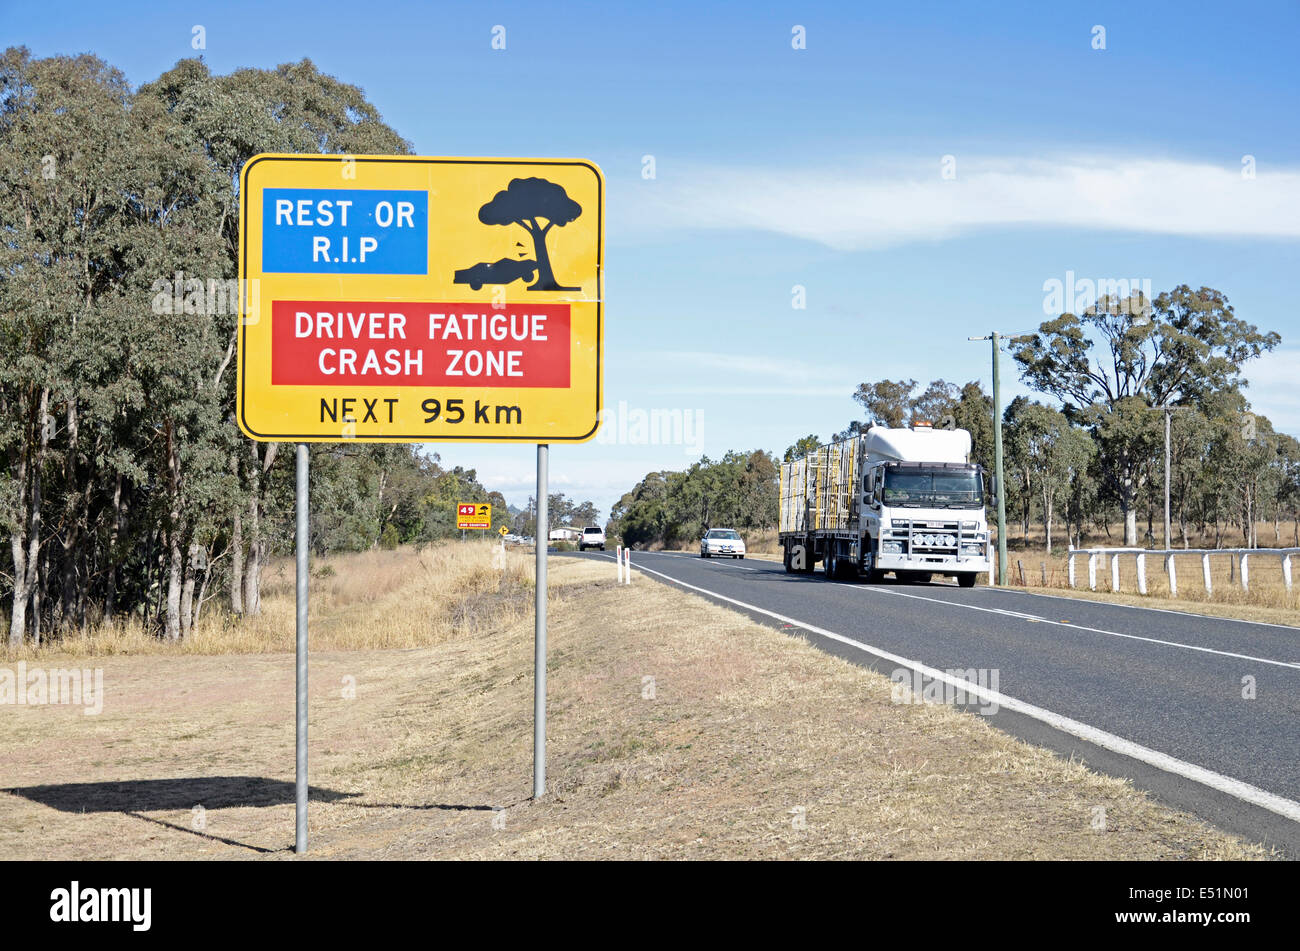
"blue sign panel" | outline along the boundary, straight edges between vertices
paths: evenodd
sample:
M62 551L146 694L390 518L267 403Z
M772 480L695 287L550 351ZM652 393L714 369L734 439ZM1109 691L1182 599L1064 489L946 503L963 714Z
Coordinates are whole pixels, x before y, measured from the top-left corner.
M262 271L268 273L391 274L426 274L428 254L428 193L422 190L299 188L266 188L263 192Z

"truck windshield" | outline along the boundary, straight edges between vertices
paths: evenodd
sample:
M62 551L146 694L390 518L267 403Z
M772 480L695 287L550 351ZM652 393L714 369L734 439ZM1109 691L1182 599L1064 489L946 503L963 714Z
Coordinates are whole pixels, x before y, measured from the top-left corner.
M887 468L885 476L882 499L886 505L903 507L952 508L979 508L983 507L982 482L978 470L962 470L911 468Z

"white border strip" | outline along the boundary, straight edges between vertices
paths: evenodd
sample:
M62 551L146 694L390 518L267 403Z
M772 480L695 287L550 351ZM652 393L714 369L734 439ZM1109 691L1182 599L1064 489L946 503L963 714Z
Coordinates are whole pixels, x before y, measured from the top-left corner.
M1023 714L1088 742L1213 789L1300 823L1300 804L1249 784L1143 746L1115 735L908 659L822 628L690 584L644 566L638 566L638 570L658 576L674 584L800 628L919 672L924 676L960 688L984 701Z

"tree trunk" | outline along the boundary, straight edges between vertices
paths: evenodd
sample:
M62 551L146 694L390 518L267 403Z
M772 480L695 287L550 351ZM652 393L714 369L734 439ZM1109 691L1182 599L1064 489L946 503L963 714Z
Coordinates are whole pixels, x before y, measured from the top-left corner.
M260 617L260 581L267 554L267 545L262 532L260 520L263 478L273 464L278 452L278 443L267 443L265 455L259 458L257 442L249 440L252 464L250 468L251 484L248 507L248 557L245 570L244 611L247 616Z
M78 504L80 488L77 463L79 439L79 423L76 394L69 396L65 412L65 431L67 444L63 468L65 501L60 542L61 552L60 564L62 569L58 603L61 628L65 630L77 622L79 594L85 589L77 571L77 552L79 548L82 516L85 510Z
M1121 500L1124 519L1124 546L1129 547L1136 547L1137 543L1137 512L1131 492L1131 487L1126 486L1124 495Z
M30 520L30 499L28 481L29 456L31 444L25 433L19 449L15 472L15 480L18 490L18 506L14 529L10 536L10 543L13 566L13 587L9 639L9 646L16 647L22 643L26 632L26 613L30 595L28 564L26 552L26 533Z
M581 290L577 287L566 287L558 285L554 277L546 243L547 232L554 226L549 223L544 227L537 227L534 222L534 228L528 228L534 243L537 273L535 282L529 286L529 290L568 291Z
M31 638L33 645L39 646L41 642L43 599L43 589L48 577L48 549L41 549L39 545L39 536L35 531L29 545L29 571L33 565L41 565L34 577L31 593L32 608L31 619Z
M152 583L154 560L153 552L154 542L156 532L152 529L148 531L144 567L143 592L143 627L147 633L149 629L152 594Z
M1046 554L1050 557L1052 553L1052 528L1054 499L1052 490L1048 488L1047 480L1044 481L1043 499L1042 497L1044 522Z
M111 623L116 610L118 563L118 552L123 516L122 496L123 476L119 472L116 477L112 504L113 516L113 526L111 531L107 555L108 561L104 607L105 620Z
M196 625L199 620L206 598L206 593L212 574L212 546L211 543L205 553L201 579L195 598L193 620Z
M249 531L248 554L244 575L243 609L245 616L254 617L260 616L260 600L261 534L260 530L258 489L255 479L255 485L248 503L248 527Z
M191 541L188 547L180 596L180 614L181 636L188 637L193 627L194 613L194 597L196 578L196 571L200 548L197 542Z
M21 504L16 532L11 536L11 550L14 562L13 596L9 642L13 646L21 645L27 632L29 604L31 608L31 624L34 642L39 644L41 602L39 594L42 520L41 516L42 494L42 470L50 436L45 420L48 410L49 388L41 391L34 418L29 414L20 452L17 485Z
M30 597L27 585L26 557L22 533L16 530L10 536L12 557L14 566L14 576L9 637L8 642L11 648L17 647L23 643L26 625L26 608Z
M166 426L166 448L169 479L169 510L167 534L169 565L166 604L165 635L168 640L179 640L182 634L182 628L180 615L182 578L184 566L182 548L182 523L179 460L174 438L174 424L169 420Z
M181 548L179 526L173 526L169 534L168 544L169 548L169 566L166 605L165 635L168 640L178 641L182 635L180 617L183 564L183 556Z
M230 602L231 612L237 616L242 614L244 610L243 594L244 576L244 549L242 519L241 509L234 510L230 548L231 558ZM232 470L238 478L238 459L232 456Z

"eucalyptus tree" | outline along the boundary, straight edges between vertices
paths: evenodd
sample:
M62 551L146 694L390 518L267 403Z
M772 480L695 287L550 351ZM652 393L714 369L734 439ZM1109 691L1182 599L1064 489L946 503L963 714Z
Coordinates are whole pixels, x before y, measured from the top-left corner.
M1013 465L1024 473L1027 495L1031 487L1038 504L1043 526L1047 554L1051 555L1053 521L1060 500L1067 498L1077 480L1086 478L1089 465L1097 449L1086 431L1072 425L1062 412L1039 403L1014 401L1009 408L1007 440L1008 455Z
M1136 511L1144 464L1157 438L1158 407L1168 404L1201 405L1217 393L1240 386L1242 365L1277 345L1281 338L1237 317L1225 295L1215 289L1181 285L1149 302L1140 293L1119 301L1105 296L1081 315L1065 314L1041 324L1039 331L1014 351L1026 384L1061 401L1070 420L1089 426L1098 445L1103 478L1121 508L1125 526L1124 543L1137 544Z
M361 90L320 72L309 59L271 69L239 69L228 75L213 75L201 60L181 60L173 68L139 90L140 99L152 99L186 128L207 161L207 173L220 208L207 222L208 232L220 240L224 252L217 266L198 275L198 280L228 282L238 275L239 173L245 163L259 152L340 154L340 180L349 172L346 157L367 154L406 154L412 146L386 124ZM272 550L266 527L269 485L278 456L278 446L244 439L232 449L223 469L239 481L244 501L229 512L230 607L235 613L259 614L262 569ZM237 328L234 308L229 306L209 316L225 343L226 355L234 354ZM221 382L233 427L233 379L227 374ZM360 451L382 453L381 448Z

